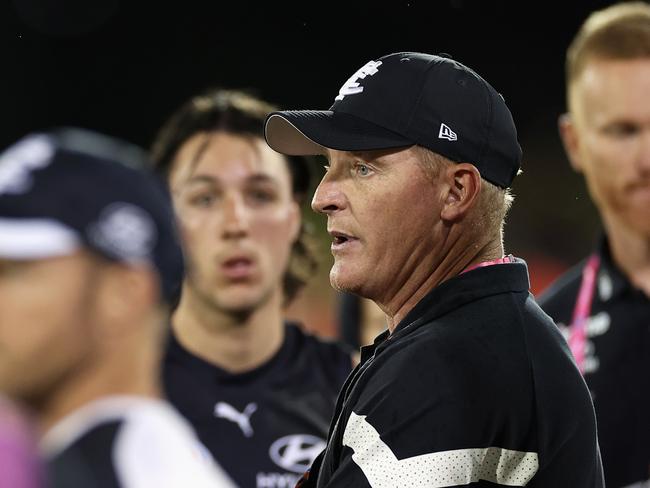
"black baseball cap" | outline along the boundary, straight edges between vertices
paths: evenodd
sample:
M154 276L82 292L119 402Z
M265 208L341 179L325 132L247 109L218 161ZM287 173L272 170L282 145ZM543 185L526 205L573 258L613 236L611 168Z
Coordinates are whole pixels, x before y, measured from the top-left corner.
M0 154L0 257L15 260L35 260L68 255L81 248L86 248L112 261L136 266L150 265L160 276L162 299L172 305L177 299L183 276L183 257L170 197L162 180L148 170L149 164L145 152L132 144L93 132L74 128L61 128L45 133L34 133L26 136Z
M357 151L394 148L419 145L438 153L453 161L470 163L477 167L484 179L502 188L508 188L519 170L522 154L512 116L502 96L486 81L471 69L445 55L434 55L412 52L390 54L365 64L345 82L328 111L298 110L273 112L266 118L265 135L268 145L278 152L289 155L313 155L323 153L325 148L347 151Z

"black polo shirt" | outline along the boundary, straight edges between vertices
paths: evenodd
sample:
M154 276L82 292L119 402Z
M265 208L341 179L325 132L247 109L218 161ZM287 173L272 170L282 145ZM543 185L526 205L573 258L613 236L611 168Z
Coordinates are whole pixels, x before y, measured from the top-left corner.
M586 328L587 339L585 361L585 379L593 397L598 422L599 438L607 487L619 488L650 478L650 299L641 290L636 289L612 261L607 243L603 241L597 251L600 261L589 319ZM583 261L570 270L549 288L540 298L540 305L558 324L567 338L586 261Z
M288 488L293 486L324 446L337 395L352 367L350 353L336 343L322 340L305 333L297 325L287 325L283 345L271 360L256 369L240 374L232 374L193 355L181 346L173 336L168 346L164 366L164 385L169 399L195 428L201 440L226 471L240 487L263 488Z
M523 486L550 488L594 488L603 486L601 465L596 438L595 417L589 393L556 326L536 304L529 292L527 268L522 260L511 263L478 268L444 282L424 297L391 334L380 335L372 346L362 349L362 362L350 376L339 399L326 450L316 462L305 486L313 486L318 471L316 486L344 488L381 487Z

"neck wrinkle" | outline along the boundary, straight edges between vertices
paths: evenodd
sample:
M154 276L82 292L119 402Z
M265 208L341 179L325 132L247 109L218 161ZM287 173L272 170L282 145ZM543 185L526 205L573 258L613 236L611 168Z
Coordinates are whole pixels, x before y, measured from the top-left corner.
M282 293L277 291L262 305L247 315L228 314L219 309L203 306L190 290L184 287L182 298L178 308L172 317L172 328L179 343L191 353L212 364L233 374L250 371L270 360L281 349L285 333L282 312Z
M422 280L411 284L407 283L393 299L386 305L379 305L384 310L396 310L393 314L387 312L387 320L388 328L391 334L397 326L417 304L427 294L442 283L458 275L467 268L478 263L503 257L504 253L500 237L492 239L482 245L476 242L472 243L461 232L461 238L451 241L451 245L446 246L447 250L441 253L443 257L437 261L430 267L432 271Z

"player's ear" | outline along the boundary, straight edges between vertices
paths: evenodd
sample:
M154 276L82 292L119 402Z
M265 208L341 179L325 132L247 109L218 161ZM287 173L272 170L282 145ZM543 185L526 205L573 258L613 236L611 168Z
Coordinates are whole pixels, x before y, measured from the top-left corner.
M579 136L573 119L570 113L563 113L558 120L558 130L566 152L567 156L572 167L577 172L582 172L582 166L579 148Z
M101 266L101 278L98 283L97 296L97 314L100 319L101 325L99 332L101 340L120 342L121 336L131 333L141 323L146 323L148 315L159 301L160 295L160 288L158 276L149 266L132 266L110 263Z
M476 202L481 189L481 178L480 173L476 167L469 163L458 163L449 166L445 171L443 177L444 200L441 212L441 220L451 222L456 221L464 217Z

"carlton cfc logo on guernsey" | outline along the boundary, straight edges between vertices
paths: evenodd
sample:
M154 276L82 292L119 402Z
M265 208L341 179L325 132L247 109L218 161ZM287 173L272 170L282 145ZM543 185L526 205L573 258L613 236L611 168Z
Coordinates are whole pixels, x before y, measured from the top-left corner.
M370 61L358 70L344 83L335 99L337 101L342 100L345 96L357 94L363 92L364 88L359 84L358 80L366 78L366 77L375 75L378 71L379 66L383 63L380 61Z

